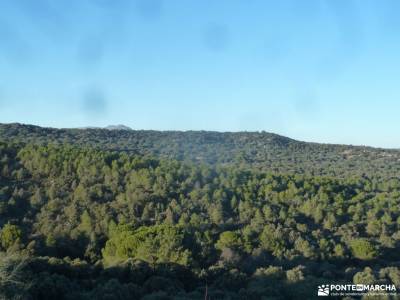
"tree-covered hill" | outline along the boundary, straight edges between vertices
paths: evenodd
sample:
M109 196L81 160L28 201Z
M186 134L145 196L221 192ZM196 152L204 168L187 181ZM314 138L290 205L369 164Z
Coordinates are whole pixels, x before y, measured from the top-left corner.
M271 172L334 176L338 177L359 176L363 175L389 178L398 176L400 169L400 151L367 147L310 143L302 142L267 132L243 132L173 131L129 130L86 129L63 129L45 128L29 125L24 125L16 124L0 124L0 140L25 143L46 144L72 144L78 146L88 146L102 150L110 150L142 155L151 155L155 157L210 164L243 165Z
M363 176L343 177L271 172L245 164L215 164L186 162L130 152L97 149L84 140L72 143L50 143L75 132L93 137L92 131L50 130L33 127L23 144L22 132L14 132L14 142L0 142L0 299L83 299L117 300L156 299L315 299L318 285L329 283L400 284L400 179ZM41 135L35 140L34 131L39 131ZM3 139L13 139L9 132ZM15 126L26 131L30 127ZM247 138L258 134L242 134ZM192 133L200 138L203 133ZM288 144L297 142L283 139ZM107 135L103 131L93 133Z

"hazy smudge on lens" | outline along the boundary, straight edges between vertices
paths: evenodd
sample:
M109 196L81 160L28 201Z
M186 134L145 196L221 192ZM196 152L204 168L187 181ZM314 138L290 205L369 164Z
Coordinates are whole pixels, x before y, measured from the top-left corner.
M87 116L92 117L97 117L105 115L107 112L107 99L104 90L97 88L92 88L94 87L87 89L83 94L82 107L83 111Z
M163 1L161 0L136 0L135 3L135 7L138 14L142 17L146 19L156 19L160 17L162 13L163 7Z
M78 62L84 65L89 66L93 66L97 65L102 61L104 54L104 45L102 41L99 37L92 36L82 39L78 45L77 50L77 56Z
M226 50L229 45L230 41L229 31L227 27L225 25L219 24L210 24L205 28L203 37L204 41L204 44L209 50L214 51L222 51Z

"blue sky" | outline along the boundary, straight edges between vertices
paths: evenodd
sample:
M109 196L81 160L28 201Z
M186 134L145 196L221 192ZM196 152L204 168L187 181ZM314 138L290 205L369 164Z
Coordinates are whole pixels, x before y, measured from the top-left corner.
M0 122L18 122L57 127L105 126L111 124L124 124L136 129L245 131L270 131L301 140L334 143L358 144L400 148L400 91L399 87L400 69L400 1L299 0L217 0L190 1L180 0L81 0L61 1L39 0L1 0L0 5Z

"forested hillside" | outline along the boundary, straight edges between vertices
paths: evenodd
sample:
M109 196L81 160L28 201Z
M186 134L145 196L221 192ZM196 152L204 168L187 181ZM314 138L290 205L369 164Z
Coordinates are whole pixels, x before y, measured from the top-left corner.
M357 147L342 145L321 144L301 142L271 133L263 132L225 132L193 131L182 132L178 131L123 130L91 129L63 129L45 128L29 125L24 125L16 124L0 124L0 139L25 143L45 144L52 143L62 144L67 143L85 147L89 146L101 150L110 150L141 155L151 155L155 157L216 165L235 165L239 164L269 172L335 176L343 178L351 176L363 176L397 177L400 172L400 150L379 149L367 147Z
M358 147L309 144L266 133L162 132L148 131L49 129L14 124L0 125L0 299L16 299L174 299L316 299L317 285L328 283L392 283L400 287L400 200L399 155L397 151Z

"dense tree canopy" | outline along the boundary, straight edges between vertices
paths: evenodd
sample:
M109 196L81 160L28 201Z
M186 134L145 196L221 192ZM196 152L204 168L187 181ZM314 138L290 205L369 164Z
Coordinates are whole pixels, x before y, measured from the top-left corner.
M18 139L19 130L11 142L12 131L4 135L0 148L0 297L10 298L18 285L19 297L25 299L206 299L313 299L318 284L329 282L380 283L400 284L399 254L400 238L400 178L392 175L397 165L386 166L377 172L365 172L373 168L360 159L352 167L339 163L335 169L325 169L326 160L312 167L320 172L299 172L308 165L281 160L281 167L274 169L267 160L263 166L232 160L217 148L205 150L206 155L215 149L218 163L200 160L180 160L157 152L166 141L160 138L160 145L144 146L141 151L120 151L112 148L100 131L57 131L44 129L25 140ZM75 135L82 135L79 142L65 143ZM104 137L95 143L86 142L100 134ZM146 139L146 131L141 142L154 143L153 138ZM172 149L173 142L164 146L178 156ZM132 137L127 143L134 145Z

